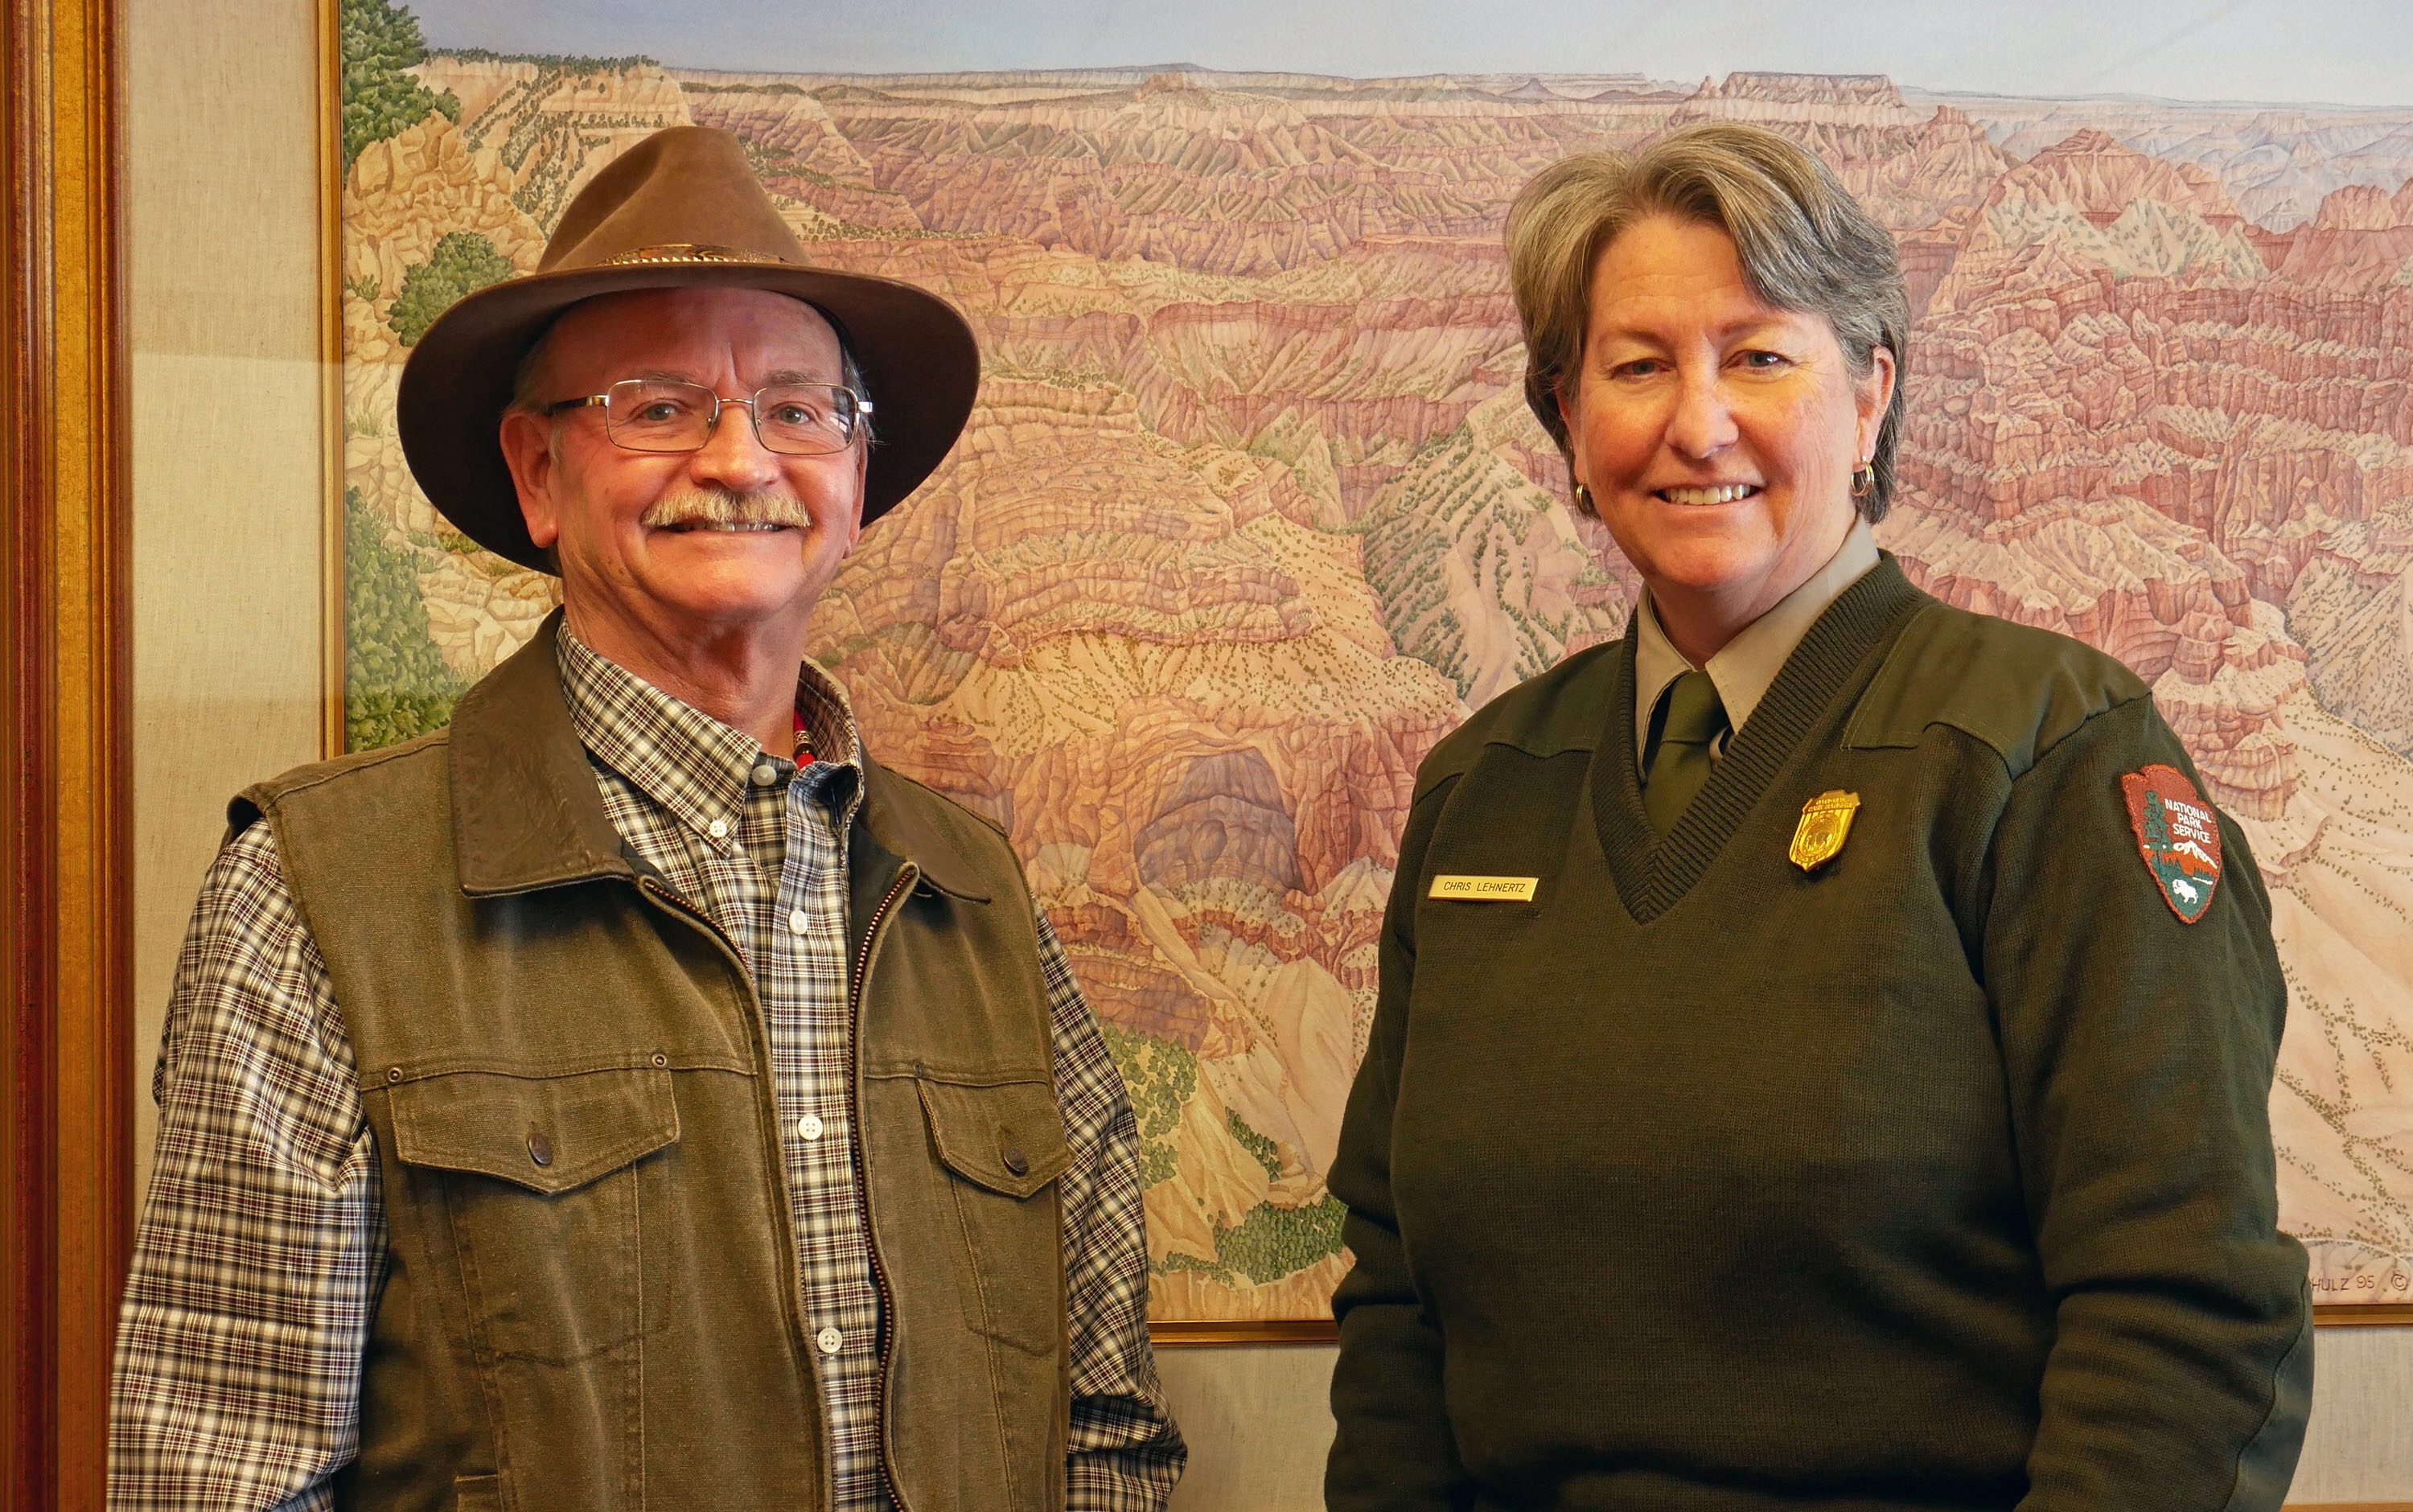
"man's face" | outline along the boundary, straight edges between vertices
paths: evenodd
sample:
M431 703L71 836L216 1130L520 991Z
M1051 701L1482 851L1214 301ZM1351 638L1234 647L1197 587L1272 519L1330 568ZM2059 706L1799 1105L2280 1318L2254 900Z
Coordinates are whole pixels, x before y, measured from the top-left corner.
M791 456L762 447L744 406L727 407L701 452L660 454L627 450L610 438L601 407L571 410L553 420L517 412L505 416L500 436L532 541L554 550L573 616L615 622L661 645L683 645L766 631L796 631L859 538L866 451L861 438L838 453ZM765 383L843 381L840 344L825 319L800 301L762 289L695 289L648 290L599 297L573 306L554 326L541 360L538 394L546 403L603 393L616 380L637 378L674 378L703 385L725 399L747 399Z

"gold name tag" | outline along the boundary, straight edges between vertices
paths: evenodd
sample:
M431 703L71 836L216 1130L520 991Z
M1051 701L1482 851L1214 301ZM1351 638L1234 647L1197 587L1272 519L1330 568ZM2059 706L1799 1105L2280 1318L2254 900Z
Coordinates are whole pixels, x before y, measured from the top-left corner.
M1477 901L1503 901L1530 902L1534 898L1538 878L1463 875L1436 875L1428 893L1429 898Z

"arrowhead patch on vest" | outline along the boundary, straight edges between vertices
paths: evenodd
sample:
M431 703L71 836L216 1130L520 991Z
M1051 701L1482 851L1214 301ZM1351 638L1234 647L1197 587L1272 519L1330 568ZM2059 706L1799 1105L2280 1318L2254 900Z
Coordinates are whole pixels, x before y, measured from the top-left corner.
M2139 853L2172 912L2184 924L2197 923L2208 911L2222 872L2221 838L2214 813L2184 775L2169 765L2155 763L2122 777L2122 784Z

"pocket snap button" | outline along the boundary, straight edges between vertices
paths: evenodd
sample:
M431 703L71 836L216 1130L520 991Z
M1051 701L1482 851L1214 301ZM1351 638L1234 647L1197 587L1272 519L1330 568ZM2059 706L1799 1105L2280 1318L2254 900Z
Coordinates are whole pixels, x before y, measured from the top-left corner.
M545 1134L539 1132L530 1134L527 1146L531 1160L539 1167L548 1166L553 1163L554 1151L552 1143Z
M667 1057L665 1053L656 1051L651 1057L651 1064L658 1069L667 1066Z
M1024 1152L1017 1147L1006 1146L1002 1151L1002 1164L1011 1174L1018 1178L1027 1175L1029 1168L1029 1162Z
M404 1072L400 1066L390 1067L387 1075L387 1079L390 1084L398 1083L404 1078Z

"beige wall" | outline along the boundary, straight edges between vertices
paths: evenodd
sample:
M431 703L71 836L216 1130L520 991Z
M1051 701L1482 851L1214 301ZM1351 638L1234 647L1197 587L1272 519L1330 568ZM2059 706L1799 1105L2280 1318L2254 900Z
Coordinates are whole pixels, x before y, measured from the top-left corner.
M185 916L218 837L224 801L244 783L318 756L320 496L318 348L314 11L309 0L127 0L134 429L138 1045L128 1072L147 1083ZM1168 1349L1162 1364L1194 1453L1178 1512L1285 1512L1314 1507L1331 1422L1324 1395L1333 1352L1323 1347ZM2297 1493L2304 1501L2413 1500L2413 1329L2324 1331L2315 1424ZM154 1119L146 1093L137 1139L146 1178Z
M243 785L318 755L321 493L314 112L316 68L310 4L136 0L127 5L130 328L133 350L135 866L138 1108L138 1175L147 1180L154 1119L147 1084L185 918L219 838L225 801Z

